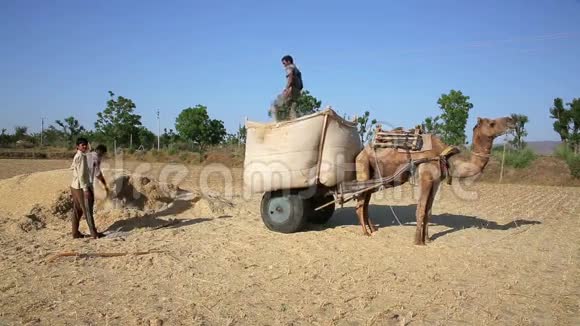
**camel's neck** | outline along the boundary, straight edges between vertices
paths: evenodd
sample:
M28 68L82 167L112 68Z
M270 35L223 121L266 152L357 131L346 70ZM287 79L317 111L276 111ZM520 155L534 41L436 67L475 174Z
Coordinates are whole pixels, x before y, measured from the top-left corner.
M473 137L473 149L469 159L465 159L458 156L454 156L449 159L451 177L462 178L475 177L482 173L489 160L493 143L493 138L488 137L481 135L475 130Z
M491 152L493 144L493 138L485 136L482 135L476 132L474 132L473 139L473 153L484 154L488 156L492 153Z

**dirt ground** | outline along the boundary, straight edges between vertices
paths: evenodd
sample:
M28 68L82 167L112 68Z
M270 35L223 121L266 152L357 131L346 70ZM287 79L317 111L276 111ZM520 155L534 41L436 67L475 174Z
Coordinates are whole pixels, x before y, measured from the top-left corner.
M351 202L339 209L325 226L309 226L306 231L293 234L274 233L266 229L259 215L260 196L241 192L241 170L232 171L234 207L218 212L202 209L190 201L182 200L164 212L112 221L96 217L99 230L115 231L112 236L100 240L70 239L70 222L53 218L45 220L46 225L25 231L18 227L23 215L35 204L49 204L47 195L55 186L66 187L66 171L49 171L68 167L68 161L0 161L0 204L0 325L435 325L580 325L580 188L479 183L466 187L459 193L445 184L436 199L430 231L432 242L422 247L414 246L414 188L410 185L388 190L376 195L371 203L371 217L380 229L372 238L362 236ZM124 168L158 179L167 179L186 190L195 191L201 187L200 178L206 171L190 165L184 174L181 166L174 165L126 163L110 164L110 168ZM93 253L130 253L120 257L55 257L66 252ZM215 173L208 182L209 187L226 195L228 189Z

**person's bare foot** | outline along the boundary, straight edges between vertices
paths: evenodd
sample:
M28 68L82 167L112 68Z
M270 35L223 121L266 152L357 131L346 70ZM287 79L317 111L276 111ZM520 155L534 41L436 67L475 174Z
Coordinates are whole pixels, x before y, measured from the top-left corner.
M84 238L88 238L89 236L80 232L76 233L75 233L71 236L75 239Z
M101 232L97 232L96 236L92 236L93 240L94 239L102 238L106 236L105 234Z

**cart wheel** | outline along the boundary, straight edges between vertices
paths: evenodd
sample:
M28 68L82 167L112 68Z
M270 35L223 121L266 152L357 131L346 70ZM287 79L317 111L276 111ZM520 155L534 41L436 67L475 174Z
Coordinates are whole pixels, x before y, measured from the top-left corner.
M313 209L317 207L327 203L334 200L334 195L326 195L324 196L317 196L312 199L313 204L311 210L311 212L308 217L308 222L315 224L325 224L333 216L335 209L335 202L317 211Z
M273 231L284 233L293 233L299 231L304 227L306 220L305 213L310 210L310 203L295 192L284 194L278 190L274 192L268 192L264 194L261 203L261 216L263 221L267 228Z

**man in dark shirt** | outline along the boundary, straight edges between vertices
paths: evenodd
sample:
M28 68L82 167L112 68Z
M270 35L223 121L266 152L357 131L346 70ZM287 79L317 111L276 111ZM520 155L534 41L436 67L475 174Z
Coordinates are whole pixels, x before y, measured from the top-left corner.
M303 88L302 76L300 71L294 64L293 59L290 55L286 55L281 60L286 73L286 84L282 94L280 94L274 102L271 111L276 120L296 119L298 116L298 99Z

